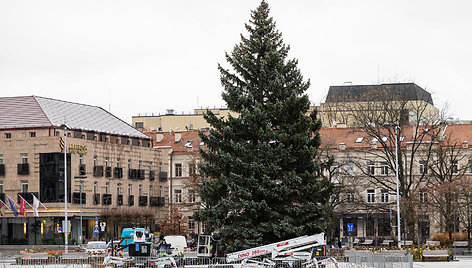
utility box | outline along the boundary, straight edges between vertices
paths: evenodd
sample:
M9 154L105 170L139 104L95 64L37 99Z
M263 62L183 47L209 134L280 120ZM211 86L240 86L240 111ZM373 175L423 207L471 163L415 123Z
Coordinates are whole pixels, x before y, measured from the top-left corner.
M150 256L151 250L151 243L130 243L129 246L129 256L140 257L145 257Z

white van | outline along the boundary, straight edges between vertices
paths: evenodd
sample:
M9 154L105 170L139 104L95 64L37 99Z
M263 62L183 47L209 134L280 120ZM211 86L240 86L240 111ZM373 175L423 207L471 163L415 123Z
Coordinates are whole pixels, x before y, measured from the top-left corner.
M171 256L183 256L185 248L187 247L187 244L185 236L179 235L167 235L169 236L165 236L164 239L166 242L166 243L171 245L171 247L172 251Z

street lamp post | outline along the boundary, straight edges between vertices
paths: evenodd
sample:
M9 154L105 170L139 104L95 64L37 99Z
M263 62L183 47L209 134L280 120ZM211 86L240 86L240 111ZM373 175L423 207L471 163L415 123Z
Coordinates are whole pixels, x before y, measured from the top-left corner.
M398 151L398 131L400 128L397 123L389 123L391 124L386 124L383 126L393 126L394 128L395 144L395 163L396 183L396 196L397 216L397 228L398 244L399 249L401 245L401 224L400 203L399 182L399 178Z
M65 219L63 229L65 237L65 252L68 253L68 223L67 204L68 200L67 195L68 195L67 188L67 137L67 128L68 128L64 123L60 126L64 128L64 207Z

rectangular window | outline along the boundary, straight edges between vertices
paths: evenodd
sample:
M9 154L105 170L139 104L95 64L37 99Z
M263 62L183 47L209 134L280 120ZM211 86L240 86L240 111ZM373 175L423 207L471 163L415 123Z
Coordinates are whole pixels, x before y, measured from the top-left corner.
M159 165L159 172L162 172L162 162L160 162Z
M12 137L11 134L12 133L4 133L4 138L9 139Z
M0 181L0 193L4 193L4 186L3 181Z
M132 190L132 184L129 184L128 187L128 195L133 195Z
M191 233L195 232L195 222L193 218L189 217L188 220L188 231Z
M94 182L94 189L93 187L94 194L97 194L98 192L98 183L96 182Z
M128 159L128 169L131 169L131 159Z
M201 224L201 233L206 233L206 232L207 227L206 229L206 223L204 222L199 223Z
M382 189L381 192L381 202L384 203L388 203L389 201L389 195L388 190L384 189Z
M0 154L0 164L4 164L4 158L3 154Z
M83 165L83 155L79 155L79 164L82 165Z
M123 184L119 183L117 185L117 195L121 195L121 185Z
M97 156L94 156L94 166L98 166L98 160Z
M421 190L419 193L419 198L421 203L426 203L428 202L428 198L427 193L425 190Z
M149 196L152 197L153 193L153 187L151 186L149 186Z
M190 163L189 166L189 176L195 176L196 172L196 167L194 163Z
M119 168L120 168L120 158L117 158L116 167Z
M29 132L29 136L32 137L36 137L36 132Z
M21 191L23 193L27 193L28 191L28 181L23 181L22 179L21 184L20 192Z
M178 189L174 189L175 203L179 203L178 204L182 203L182 190Z
M451 160L451 170L452 174L458 174L458 162L457 160L453 160L452 162Z
M368 162L367 165L367 175L371 175L371 176L375 175L375 163L373 162Z
M175 177L182 177L182 164L180 163L175 163Z
M142 196L142 187L141 183L138 187L138 190L139 196Z
M428 173L427 164L426 166L426 161L419 161L419 174L421 175L425 175Z
M105 194L108 194L109 192L109 182L106 182L105 189Z
M20 163L23 164L27 164L28 162L28 154L26 153L21 153L20 156Z
M375 190L373 189L367 189L367 203L374 203L375 201Z
M383 176L388 176L389 170L388 164L386 162L382 162L380 168L380 174Z
M346 203L354 203L354 193L352 192L347 192L346 195Z
M142 122L135 122L135 127L138 128L143 128L144 123Z
M109 167L109 157L106 157L105 162L105 167Z
M142 167L142 162L143 161L139 160L138 165L138 169L140 169L141 171Z
M159 188L159 197L162 197L163 189L163 188L161 185Z
M189 190L189 203L195 203L196 201L196 192L193 190Z

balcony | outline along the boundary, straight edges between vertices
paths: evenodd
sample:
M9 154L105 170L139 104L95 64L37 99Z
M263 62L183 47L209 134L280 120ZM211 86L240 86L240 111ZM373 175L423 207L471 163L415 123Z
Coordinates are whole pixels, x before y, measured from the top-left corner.
M134 206L134 195L129 195L128 201L128 205L130 206Z
M112 195L110 194L103 194L102 197L102 201L103 199L102 204L105 205L111 205L112 201Z
M148 204L148 200L147 196L139 196L139 206L147 206Z
M17 169L17 174L20 175L29 175L29 164L27 163L21 163L23 164L18 164Z
M104 171L103 166L94 166L93 172L93 176L96 177L103 177Z
M0 176L4 176L5 174L5 165L4 164L0 164Z
M18 202L16 203L20 204L20 196L27 202L31 204L32 204L33 200L33 193L38 199L39 197L38 192L21 192L17 194L17 198Z
M154 181L155 179L155 171L150 171L149 178L150 181Z
M145 170L144 170L141 169L137 170L137 176L139 180L145 180Z
M99 205L100 203L100 194L94 194L93 204L95 205Z
M123 195L118 195L117 198L117 204L118 206L122 206L123 204Z
M110 167L106 167L105 172L105 177L110 178L112 175L112 168Z
M162 181L166 181L167 179L167 172L165 172L161 171L160 173L159 171L159 180Z
M158 197L151 197L150 196L149 201L150 206L158 206Z
M79 175L82 175L80 176L86 175L86 166L85 164L81 164L80 166L79 164Z
M165 206L165 197L158 197L158 206Z
M82 192L83 193L78 192L74 192L72 196L72 203L77 204L81 204L79 203L86 204L86 193Z
M113 174L114 178L122 178L123 176L123 169L121 168L116 167L115 169L114 167L114 171Z

